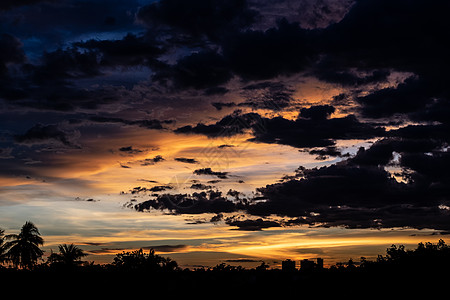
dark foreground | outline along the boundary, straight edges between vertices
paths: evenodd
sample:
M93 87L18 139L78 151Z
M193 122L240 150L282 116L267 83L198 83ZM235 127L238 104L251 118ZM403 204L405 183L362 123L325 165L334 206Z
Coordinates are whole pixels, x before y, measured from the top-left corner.
M325 269L318 271L304 272L300 271L286 272L279 270L258 271L254 270L228 271L213 271L133 272L94 270L56 271L30 271L4 270L0 271L1 286L6 288L13 287L23 295L54 293L67 296L95 298L116 297L132 297L136 296L148 298L165 298L171 296L189 296L210 297L241 295L260 297L271 295L286 296L318 295L329 296L352 296L360 295L362 299L368 296L406 295L413 296L420 292L427 296L448 294L447 289L450 277L448 268L433 267L429 268L411 268L407 269L387 268L380 270L363 270L359 268L338 270Z
M268 268L264 263L259 268L247 269L221 264L209 269L181 270L175 261L156 255L152 249L147 254L141 250L118 254L111 265L98 265L71 260L50 259L45 263L33 266L30 270L0 267L0 286L4 293L11 290L20 298L53 294L59 297L112 299L123 298L164 298L183 297L196 298L239 297L264 298L303 297L308 296L342 298L385 298L390 299L394 297L409 298L443 296L448 298L448 288L450 284L450 247L441 240L438 244L420 243L415 250L407 250L402 246L388 248L385 256L379 255L376 261L368 261L363 258L357 263L351 261L328 268L315 267L307 270L296 270L286 271Z

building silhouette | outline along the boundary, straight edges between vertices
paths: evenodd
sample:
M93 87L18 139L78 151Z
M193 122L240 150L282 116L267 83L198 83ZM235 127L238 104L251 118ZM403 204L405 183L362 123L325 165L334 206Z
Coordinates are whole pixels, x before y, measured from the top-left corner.
M316 258L316 261L307 259L304 259L300 261L300 270L303 271L322 270L323 268L323 264L324 260L321 258ZM296 267L296 263L295 261L290 259L285 259L287 260L282 261L282 270L285 271L293 271L297 270Z
M317 258L315 263L313 260L305 259L301 260L300 263L300 270L305 271L319 270L323 269L323 259L321 258Z
M288 259L283 261L282 262L282 271L295 271L296 269L296 265L295 261Z
M304 259L300 261L300 270L305 271L309 271L313 270L315 266L315 262L307 259Z
M316 269L323 269L323 259L321 258L317 258Z

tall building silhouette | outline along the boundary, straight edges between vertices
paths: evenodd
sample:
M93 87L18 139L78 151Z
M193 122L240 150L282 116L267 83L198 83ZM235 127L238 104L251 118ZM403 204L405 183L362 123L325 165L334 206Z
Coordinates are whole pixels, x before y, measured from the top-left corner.
M317 258L316 268L319 269L323 269L323 259L321 258Z
M307 259L304 259L300 261L300 269L303 271L309 271L313 270L315 266L315 262Z
M295 261L291 260L292 259L288 259L284 261L282 261L282 270L285 271L294 271L296 270L296 266Z
M300 270L305 271L310 271L316 269L318 270L323 269L323 259L321 258L317 258L315 263L313 260L305 259L301 260L300 263Z

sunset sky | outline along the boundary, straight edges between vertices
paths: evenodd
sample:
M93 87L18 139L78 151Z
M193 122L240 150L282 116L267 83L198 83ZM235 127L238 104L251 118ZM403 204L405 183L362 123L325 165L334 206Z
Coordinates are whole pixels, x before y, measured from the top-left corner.
M449 87L450 51L447 41L450 30L450 1L434 0L106 0L3 0L0 4L0 228L15 234L26 221L32 221L44 236L46 255L63 243L74 243L90 254L86 259L100 263L110 262L116 253L131 249L154 248L158 254L169 256L185 267L213 266L222 262L254 267L263 261L276 268L283 259L324 258L327 265L364 256L372 260L393 243L413 247L419 242L445 240L450 231L450 91Z

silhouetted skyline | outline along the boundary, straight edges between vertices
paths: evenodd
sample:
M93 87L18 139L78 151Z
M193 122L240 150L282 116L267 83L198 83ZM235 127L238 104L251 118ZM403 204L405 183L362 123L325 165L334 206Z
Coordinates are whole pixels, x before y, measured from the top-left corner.
M228 272L241 272L249 270L260 272L265 272L269 270L280 270L279 267L272 268L264 261L254 268L248 269L239 265L230 265L232 261L222 262L212 267L198 266L192 269L180 267L176 261L169 257L158 255L153 247L146 252L143 248L117 253L111 263L105 264L97 264L93 261L83 261L82 259L89 256L89 252L86 252L78 246L73 244L58 244L58 252L53 251L45 257L41 248L45 242L37 227L32 222L28 221L22 226L19 234L9 234L5 235L3 230L0 231L0 271L5 274L9 271L37 271L76 272L82 270L88 271L139 272L145 272L149 274L161 272L199 271ZM386 249L386 255L378 254L376 260L368 260L365 256L360 256L360 261L356 262L351 258L346 262L339 262L324 268L324 259L319 257L312 259L305 258L299 261L299 267L296 260L288 259L283 260L281 264L281 271L290 273L299 271L306 274L328 270L341 270L354 271L358 268L379 275L394 270L401 272L421 272L447 268L450 262L450 248L441 238L437 243L427 242L420 242L415 249L408 249L403 245L392 245ZM235 264L245 262L244 260L235 260Z
M358 254L373 259L391 244L415 245L424 240L435 242L450 232L449 122L448 59L449 47L445 40L450 24L446 14L450 6L445 0L226 0L32 0L28 1L1 1L0 12L0 225L4 231L16 233L25 220L31 220L47 238L42 250L58 249L58 245L80 245L97 261L110 263L118 252L152 248L186 266L213 265L227 261L241 261L253 268L263 262L281 267L281 261L323 258L330 265Z

